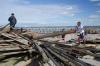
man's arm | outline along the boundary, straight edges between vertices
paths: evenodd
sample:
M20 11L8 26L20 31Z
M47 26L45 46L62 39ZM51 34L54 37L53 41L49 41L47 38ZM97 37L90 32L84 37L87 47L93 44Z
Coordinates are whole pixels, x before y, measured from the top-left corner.
M79 31L78 30L78 27L76 25L75 27L75 32Z
M17 19L15 17L15 25L17 23Z
M10 21L10 17L9 16L8 21Z
M9 16L8 21L12 21L12 17L10 17Z

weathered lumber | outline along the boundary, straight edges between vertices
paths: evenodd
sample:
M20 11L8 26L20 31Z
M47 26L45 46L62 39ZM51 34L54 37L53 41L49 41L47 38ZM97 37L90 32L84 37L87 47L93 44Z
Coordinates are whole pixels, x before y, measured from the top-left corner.
M47 50L43 48L43 49L47 55L53 62L56 66L61 66L52 56Z
M68 54L64 51L59 48L53 47L50 48L52 49L59 54L63 56L71 62L77 66L88 66L88 64L80 60L69 54Z
M46 48L48 51L59 59L66 65L68 65L69 61L57 53L56 53L49 48Z
M16 52L4 53L0 55L0 57L10 55L22 53L26 53L28 51L19 51L21 52Z
M41 56L42 54L43 61L47 63L49 59L48 58L44 51L43 50L38 44L34 43L33 45L35 45L35 48L38 49L38 50L40 54ZM26 37L22 36L24 35L18 35L21 37L29 41L30 39ZM32 41L31 43L33 43Z
M79 51L78 49L74 48L73 50L75 50L76 49L78 51L86 54L89 55L96 57L99 57L100 59L100 54L95 54L91 52L88 50L80 49Z
M16 52L18 51L15 52L3 53L0 54L0 61L13 57L26 56L24 55L28 56L30 52L31 51L32 51L32 55L35 56L34 54L37 53L36 51L32 49L33 50L28 50L20 51Z
M1 35L5 37L13 40L19 43L24 45L28 45L28 41L18 36L17 38L14 36L10 34L6 33L1 33ZM18 37L19 37L19 38L18 39ZM20 38L21 38L21 39L20 40Z
M8 56L20 54L27 53L27 51L22 51L20 52L13 52L0 54L0 61L6 59L7 56L10 57Z
M40 40L38 41L45 42L51 44L64 45L62 46L68 47L70 47L66 49L68 49L75 50L86 54L89 55L96 57L100 57L100 55L95 54L84 48L73 46L65 45L58 42L52 42L44 40Z
M49 60L47 56L43 50L39 45L35 43L34 46L35 44L36 50L37 48L40 54L41 56L42 54L43 62L47 63Z
M34 37L33 36L33 40L36 40L45 38L49 37L53 37L65 34L75 33L75 31L73 30L67 30L69 31L61 32L53 33L40 36Z
M9 43L3 43L5 42L1 43L0 42L0 46L9 46Z
M28 49L24 49L17 47L15 48L4 48L0 49L0 52L9 52L14 51L12 52L17 51L29 50Z
M75 30L70 30L63 32L59 32L47 34L35 37L31 38L34 40L37 40L50 37L53 37L65 34L75 33ZM27 40L29 40L29 38L22 35L17 35Z
M11 44L22 49L28 49L30 47L27 45L21 44L14 42L10 42Z
M0 40L0 43L11 42L15 40L13 40Z
M1 31L11 23L9 23L7 24L0 29L0 31Z

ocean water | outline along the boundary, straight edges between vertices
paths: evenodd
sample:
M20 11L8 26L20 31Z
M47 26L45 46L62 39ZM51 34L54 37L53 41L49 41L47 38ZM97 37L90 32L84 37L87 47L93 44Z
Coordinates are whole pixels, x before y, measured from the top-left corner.
M44 33L50 33L60 31L62 31L62 29L65 29L65 31L69 29L74 29L76 27L74 26L40 26L36 27L22 27L23 29L31 30L35 32ZM85 26L85 29L90 28L98 30L100 30L100 26ZM21 27L17 27L17 28L21 28Z

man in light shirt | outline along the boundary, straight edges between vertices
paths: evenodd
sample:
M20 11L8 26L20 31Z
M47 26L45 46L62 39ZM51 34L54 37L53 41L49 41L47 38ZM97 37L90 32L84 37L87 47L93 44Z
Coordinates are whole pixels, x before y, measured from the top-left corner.
M84 37L85 33L83 25L82 27L80 20L79 22L78 20L76 28L76 32L78 35L78 44L82 43L79 41L83 41L84 43Z

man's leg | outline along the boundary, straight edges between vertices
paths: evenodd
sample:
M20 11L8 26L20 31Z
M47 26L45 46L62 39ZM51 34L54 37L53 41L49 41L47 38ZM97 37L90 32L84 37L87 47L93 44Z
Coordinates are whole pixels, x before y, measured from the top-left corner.
M82 34L82 38L81 36L83 43L84 44L85 44L85 40L84 37L85 39L83 32Z
M83 44L84 43L85 44L84 36L83 32L81 35L80 33L80 38Z
M14 23L10 22L10 31L14 30L13 29L13 24Z
M13 27L15 28L16 23L13 23Z
M79 35L78 38L78 44L80 44L80 40L81 40Z

